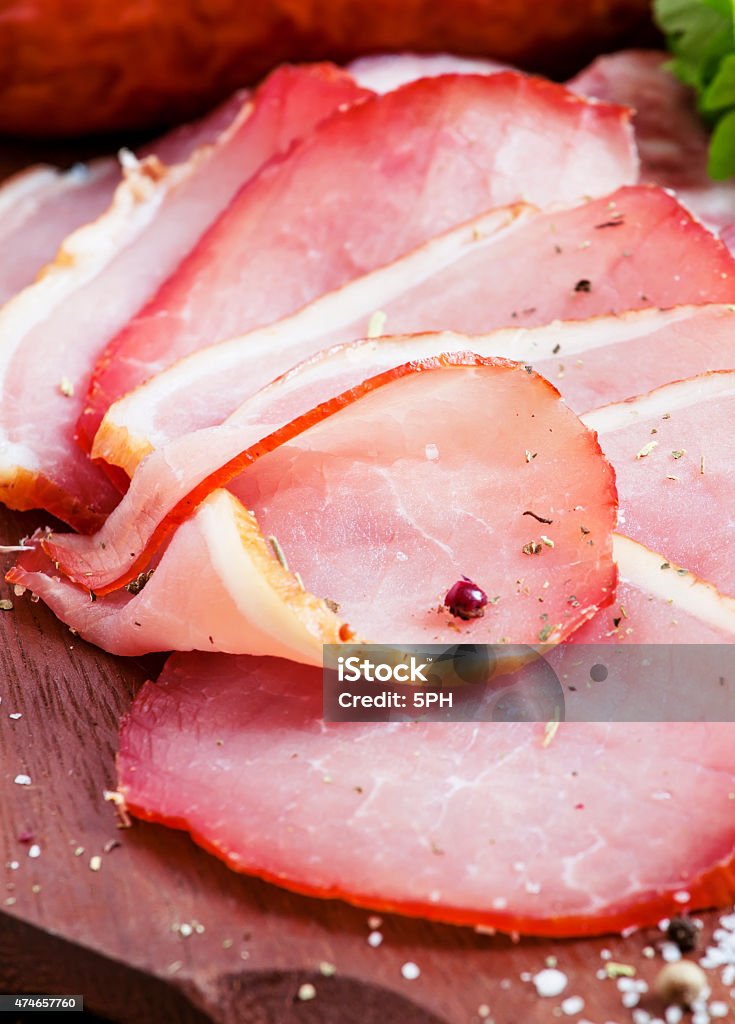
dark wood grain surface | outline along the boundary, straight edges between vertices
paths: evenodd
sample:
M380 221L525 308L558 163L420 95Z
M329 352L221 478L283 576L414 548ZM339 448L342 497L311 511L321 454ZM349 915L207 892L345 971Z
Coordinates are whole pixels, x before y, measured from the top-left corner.
M299 897L259 881L236 875L194 845L186 835L143 823L120 830L113 807L102 798L104 789L114 786L118 722L152 666L108 656L75 637L44 608L0 585L0 596L13 600L14 608L0 615L0 993L84 993L87 1008L113 1021L143 1024L216 1022L222 1024L469 1024L491 1019L496 1024L550 1024L561 1017L561 998L540 999L528 978L554 956L570 980L563 997L581 995L585 1010L564 1019L627 1024L632 1014L623 1008L615 981L597 979L604 949L651 981L662 962L641 956L642 947L661 938L660 933L582 941L519 941L385 914L381 929L385 939L378 949L367 944L369 914L341 903ZM44 521L42 517L0 511L0 543L13 543ZM0 160L0 176L28 162L31 153L6 149ZM422 970L417 980L404 980L400 967L411 960ZM302 983L313 982L317 997L306 1002L297 996ZM18 774L31 776L31 786L14 783ZM336 968L332 977L320 972L324 962ZM90 869L91 857L101 857L100 871ZM39 857L28 856L33 842L41 848ZM630 835L628 843L646 842L644 836ZM192 927L188 937L178 929L184 922ZM717 917L704 915L710 931Z

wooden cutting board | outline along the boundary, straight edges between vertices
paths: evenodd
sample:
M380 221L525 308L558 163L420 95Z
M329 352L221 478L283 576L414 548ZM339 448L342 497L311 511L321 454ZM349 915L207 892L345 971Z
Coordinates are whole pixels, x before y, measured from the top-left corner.
M476 934L471 930L384 915L380 948L368 945L368 913L342 903L296 896L259 881L234 874L180 833L136 821L131 829L118 829L115 809L103 799L103 791L114 786L118 722L147 673L144 664L108 656L72 635L40 604L15 595L3 583L0 595L14 600L13 610L0 613L0 856L3 884L0 894L0 992L84 993L87 1007L115 1021L148 1024L210 1020L222 1024L437 1024L466 1024L491 1019L497 1024L540 1024L559 1020L561 998L539 999L525 972L536 973L552 955L570 980L564 995L585 998L584 1012L565 1019L621 1024L630 1020L614 981L597 979L603 948L651 981L662 964L642 957L641 948L662 936L656 931L631 937L573 941L519 941ZM42 522L42 517L0 511L0 543L14 543ZM404 980L400 968L410 960L422 971L416 980ZM298 988L307 981L314 984L316 998L301 1001ZM324 961L336 969L328 978L319 969ZM30 776L31 785L16 784L18 774ZM41 848L39 857L29 856L33 842ZM94 856L102 860L97 872L89 866ZM630 844L646 841L644 836L630 835ZM709 930L717 915L705 915Z

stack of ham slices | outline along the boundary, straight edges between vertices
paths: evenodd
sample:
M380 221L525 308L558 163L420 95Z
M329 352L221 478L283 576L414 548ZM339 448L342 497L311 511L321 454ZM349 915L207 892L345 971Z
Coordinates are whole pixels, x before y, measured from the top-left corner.
M706 138L685 91L664 72L658 54L626 53L600 59L566 87L491 64L450 58L372 57L344 70L327 65L282 68L196 125L176 131L144 152L60 175L46 168L25 173L0 189L0 235L18 256L0 279L0 293L21 288L63 237L56 259L0 310L0 497L10 508L43 508L75 531L52 525L28 539L7 580L39 597L80 636L120 656L174 650L159 680L145 685L122 727L118 788L132 814L180 827L235 868L304 892L453 922L547 935L590 934L653 922L675 909L721 904L735 896L735 724L447 723L324 724L320 716L323 643L639 644L735 643L735 569L731 560L735 397L735 261L726 244L735 234L735 190L706 181ZM446 593L465 576L489 597L481 617L462 619L445 603Z

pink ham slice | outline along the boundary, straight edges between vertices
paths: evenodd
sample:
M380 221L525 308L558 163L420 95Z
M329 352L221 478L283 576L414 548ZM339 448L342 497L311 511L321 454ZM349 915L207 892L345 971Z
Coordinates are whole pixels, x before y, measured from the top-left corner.
M735 412L735 370L706 374L662 386L648 394L589 413L584 421L598 433L603 448L615 467L621 497L620 530L663 555L660 572L675 574L674 564L711 583L724 593L735 597L735 566L730 552L731 532L731 510L735 504L735 481L732 470L735 458L735 446L731 426Z
M693 91L674 78L664 67L669 54L647 51L625 51L599 58L569 83L569 87L583 95L628 106L635 110L634 125L641 162L641 181L650 181L675 190L681 201L707 224L721 231L723 239L731 245L735 234L735 187L732 182L714 182L707 174L709 136L697 110Z
M8 577L43 597L63 620L93 642L119 653L200 646L238 653L285 653L298 660L321 663L322 643L369 636L380 642L456 642L458 637L524 643L561 640L608 601L616 580L609 551L616 510L615 483L595 441L548 383L520 364L463 354L413 362L391 369L309 412L242 454L237 465L248 468L237 484L246 504L219 490L177 532L141 593L117 593L90 603L87 591L58 577L60 572L32 551ZM466 623L453 618L443 606L444 594L464 573L477 581L491 597L485 617ZM293 572L298 571L306 589L268 551L258 530L277 537ZM183 564L195 582L189 592L181 584ZM96 589L91 577L81 573L84 584ZM55 560L53 540L44 543Z
M689 572L679 573L680 566L628 537L617 535L614 539L613 550L620 577L614 602L578 630L570 639L570 644L625 644L640 645L663 644L735 643L735 597L722 595L715 587ZM670 569L660 569L665 562Z
M731 724L562 723L550 743L543 723L461 723L323 724L320 672L275 659L192 654L172 656L158 682L145 684L123 724L118 762L119 790L135 815L181 828L232 867L304 893L451 922L550 936L599 934L654 922L682 908L681 896L693 907L721 905L735 896L734 837L730 797L735 766ZM656 842L630 842L630 836L656 836Z
M429 239L490 208L524 199L540 206L551 202L572 203L584 196L605 194L635 178L638 169L626 113L621 108L583 102L561 86L509 72L490 76L458 75L422 80L358 104L326 122L284 161L273 165L247 187L162 288L111 343L97 365L78 435L88 449L110 403L149 377L202 346L282 318L318 296L400 256Z
M283 68L271 75L250 100L239 97L239 111L212 145L200 146L190 159L166 168L155 158L127 161L127 175L106 215L67 238L57 260L40 281L7 305L0 315L0 388L3 398L0 420L0 500L14 508L44 507L79 530L91 530L119 499L116 491L73 442L74 425L82 408L94 359L104 345L170 273L239 188L269 159L339 106L364 95L347 75L327 65L299 69ZM178 132L164 150L181 153L192 140L186 132Z
M558 319L580 319L650 305L663 308L676 304L735 301L735 262L724 247L689 216L670 194L653 187L625 187L609 196L571 209L544 213L518 207L492 212L433 240L403 258L326 295L278 324L202 349L154 377L110 408L96 437L92 455L124 468L130 474L145 453L188 431L219 423L250 395L290 366L324 348L367 335L377 318L379 332L394 334L447 329L476 335L497 326L542 324ZM567 361L565 355L553 363L554 372Z
M142 571L164 536L214 487L225 485L245 467L241 452L257 444L269 433L374 374L384 372L406 360L430 359L443 352L461 351L471 347L481 355L523 359L554 379L575 411L582 411L606 401L627 398L639 388L654 387L668 380L672 372L682 377L716 367L735 365L734 311L728 305L659 311L647 310L620 317L603 317L587 322L554 324L529 330L500 331L472 339L447 333L398 338L385 338L348 345L304 363L249 399L222 425L181 437L147 456L135 471L128 493L98 533L88 538L56 534L46 545L65 573L99 594L120 586ZM633 375L620 371L625 366L636 367Z
M97 160L88 165L78 164L64 172L48 166L40 166L18 174L3 184L0 190L0 245L13 256L0 262L0 306L32 282L42 268L52 261L65 238L79 227L94 220L106 210L121 179L120 164L112 157ZM139 150L140 159L154 155L164 164L169 165L187 160L198 146L211 145L239 118L246 99L246 92L240 92L197 123L180 127Z

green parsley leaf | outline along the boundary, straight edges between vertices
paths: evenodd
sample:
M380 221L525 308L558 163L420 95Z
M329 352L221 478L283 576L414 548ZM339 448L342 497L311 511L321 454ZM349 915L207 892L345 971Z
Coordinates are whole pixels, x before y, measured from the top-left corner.
M695 89L700 112L712 131L708 170L711 177L721 179L735 174L735 72L735 0L654 0L654 11L657 22L666 35L673 58L667 66L681 81Z

